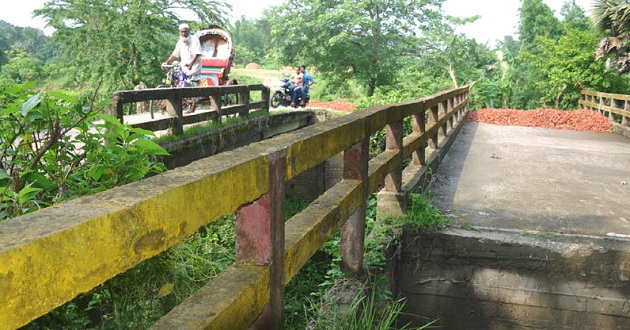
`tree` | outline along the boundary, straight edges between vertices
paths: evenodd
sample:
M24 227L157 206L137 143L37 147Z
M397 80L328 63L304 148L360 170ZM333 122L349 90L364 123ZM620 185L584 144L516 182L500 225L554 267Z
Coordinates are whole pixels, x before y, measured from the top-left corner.
M581 90L586 88L595 90L622 91L625 85L619 76L605 73L604 65L593 60L591 50L597 42L599 36L593 31L584 31L576 29L569 29L566 34L557 40L541 38L541 46L542 54L531 59L534 64L544 75L546 79L536 81L536 88L542 92L542 103L553 104L554 108L569 109L575 109L579 99Z
M567 0L563 5L561 9L561 14L563 18L562 22L566 30L567 29L575 29L579 31L595 31L584 11L581 7L576 4L575 0Z
M556 39L562 35L562 26L559 20L555 17L553 12L549 7L540 0L521 0L522 5L519 9L519 27L518 29L519 39L528 50L536 46L535 37L540 36L552 39Z
M598 42L596 49L596 61L608 57L607 66L609 68L613 66L619 67L619 73L624 74L630 72L630 2L623 0L595 0L592 13L591 19L597 30L606 37Z
M7 76L17 83L24 83L28 81L39 81L42 77L42 62L31 54L23 50L16 49L7 52L9 56L8 63L1 68L2 74Z
M262 64L263 60L270 50L271 44L271 24L268 19L264 18L254 20L250 20L243 16L234 23L234 26L231 30L236 49L235 63L244 63L254 62Z
M512 77L517 83L512 96L511 105L517 108L524 109L528 109L540 107L542 98L542 91L536 87L538 82L548 79L543 72L536 67L531 59L542 55L542 45L541 40L545 38L547 39L556 40L563 34L564 30L562 24L549 7L540 0L521 0L521 6L519 9L519 25L518 30L520 46L519 47L519 60L514 62L515 66L512 67L515 71Z
M427 31L441 28L443 16L440 9L444 0L381 0L363 1L355 0L341 1L319 0L288 0L287 3L277 8L277 16L272 19L273 28L272 33L274 40L279 46L278 52L283 63L294 65L303 63L312 66L316 66L319 73L325 75L329 80L340 82L355 81L366 89L368 96L372 96L378 86L390 84L395 78L394 74L400 66L402 57L419 54L418 43Z
M49 26L54 28L53 39L60 44L69 64L68 70L75 69L68 74L76 75L79 85L84 87L101 80L107 93L117 89L129 89L140 81L144 81L150 86L155 84L163 74L158 67L173 49L177 36L177 25L183 21L178 15L178 11L187 10L195 14L199 23L190 22L192 28L211 23L224 24L225 11L231 7L222 1L170 0L49 0L43 8L33 11L38 16L43 17Z

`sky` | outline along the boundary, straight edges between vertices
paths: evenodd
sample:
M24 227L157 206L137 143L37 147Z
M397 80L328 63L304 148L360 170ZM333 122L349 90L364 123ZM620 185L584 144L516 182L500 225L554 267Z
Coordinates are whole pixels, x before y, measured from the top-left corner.
M476 22L465 25L458 30L480 43L484 43L491 47L495 45L497 40L503 40L503 36L515 34L518 24L518 8L521 0L446 0L443 6L444 13L452 16L465 17L477 15L481 16ZM53 31L44 29L44 21L38 18L32 18L32 11L43 7L46 0L21 0L12 2L10 10L6 5L0 13L0 19L17 26L29 26L43 29L47 35ZM258 18L263 8L282 3L286 0L227 0L233 7L233 18L244 16L251 18ZM558 16L561 8L565 0L543 0ZM576 3L584 9L589 16L593 0L576 0Z

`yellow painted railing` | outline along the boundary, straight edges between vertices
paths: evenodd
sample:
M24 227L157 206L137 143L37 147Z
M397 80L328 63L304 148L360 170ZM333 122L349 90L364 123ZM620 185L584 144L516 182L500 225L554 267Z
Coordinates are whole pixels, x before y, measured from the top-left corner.
M400 195L422 183L430 169L436 169L464 121L467 112L468 86L413 101L363 110L228 152L218 154L140 181L90 196L70 201L0 223L0 329L15 329L25 324L119 274L181 242L198 228L237 211L237 262L155 324L156 329L244 329L254 323L266 306L272 322L282 321L284 287L322 244L341 228L342 268L349 276L360 272L362 265L366 198L384 185L379 203L389 195ZM284 223L284 190L287 181L340 153L344 156L343 179L324 193L302 212ZM387 131L387 150L371 160L368 156L369 137L384 127ZM405 117L411 117L414 131L403 138L402 123ZM403 159L413 157L413 162L403 170ZM268 212L247 212L259 208ZM394 209L390 205L381 212ZM252 240L258 244L246 244Z

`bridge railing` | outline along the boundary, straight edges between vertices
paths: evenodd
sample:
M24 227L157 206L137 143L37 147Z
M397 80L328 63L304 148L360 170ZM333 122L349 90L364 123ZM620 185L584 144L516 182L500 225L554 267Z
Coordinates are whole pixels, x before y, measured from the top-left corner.
M630 116L630 95L605 93L585 90L582 90L579 102L579 109L586 109L596 111L603 115L607 115L611 122L617 122L617 118L622 126L628 126L628 119Z
M372 108L315 124L306 128L196 161L188 165L133 183L67 202L0 223L0 327L10 329L19 327L140 263L180 243L199 228L236 211L237 261L155 324L155 329L244 329L254 323L261 313L275 325L282 324L284 287L305 263L337 230L341 229L341 267L347 275L354 276L362 272L366 201L369 195L379 190L378 207L381 214L403 212L405 193L424 181L429 173L438 166L462 125L467 111L468 86L409 102ZM287 181L340 153L344 156L343 179L326 191L304 210L284 223L284 195ZM371 160L368 155L369 137L383 128L387 131L386 150ZM408 116L413 122L413 133L403 137L403 121ZM403 169L403 160L413 158L410 165Z
M180 136L183 132L183 125L208 120L217 120L221 117L235 114L246 115L253 109L264 109L269 112L270 89L262 84L253 84L251 85L230 85L210 87L162 88L156 88L139 90L119 91L113 93L113 100L116 105L116 114L120 121L124 124L124 105L129 103L159 100L167 100L175 111L176 116L139 124L132 125L134 126L154 131L172 128L172 133ZM183 98L202 97L211 99L215 110L209 113L200 113L183 117ZM260 91L261 95L261 100L257 102L251 102L250 93ZM238 96L229 99L239 101L234 104L224 104L223 100L230 95Z

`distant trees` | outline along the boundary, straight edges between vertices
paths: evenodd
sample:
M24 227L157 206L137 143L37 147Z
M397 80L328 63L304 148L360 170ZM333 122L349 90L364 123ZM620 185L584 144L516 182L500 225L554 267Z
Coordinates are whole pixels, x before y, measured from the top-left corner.
M178 10L188 10L196 15L203 24L215 23L224 24L225 10L231 8L222 1L168 0L124 1L108 0L49 0L42 9L36 10L35 14L44 18L48 25L55 29L52 39L60 45L67 64L64 69L73 75L75 85L90 89L94 82L101 81L106 91L130 88L142 80L149 86L155 86L161 78L160 64L165 60L173 49L178 36L177 27L182 21L178 15ZM198 26L192 23L190 28L194 31Z
M441 29L443 16L440 9L444 0L382 0L366 1L288 0L285 4L279 7L273 21L273 36L279 47L280 60L286 63L306 63L317 67L318 71L332 81L343 82L352 79L365 88L367 96L372 96L377 87L391 84L396 81L396 74L406 63L401 60L406 56L413 56L422 52L424 34Z
M238 19L230 30L231 35L234 42L236 55L234 61L237 64L245 64L253 62L260 64L269 64L270 59L269 55L271 51L272 45L271 28L272 30L271 22L264 14L262 18L253 20L243 16Z
M605 72L604 64L595 61L592 51L598 39L598 35L591 25L583 10L572 0L566 1L561 10L562 20L555 17L553 11L541 0L521 0L521 7L519 11L519 39L501 45L502 60L500 67L504 72L499 84L504 107L527 109L542 107L550 107L566 109L576 108L580 90L585 88L615 92L624 92L628 81ZM495 105L498 98L487 96Z

